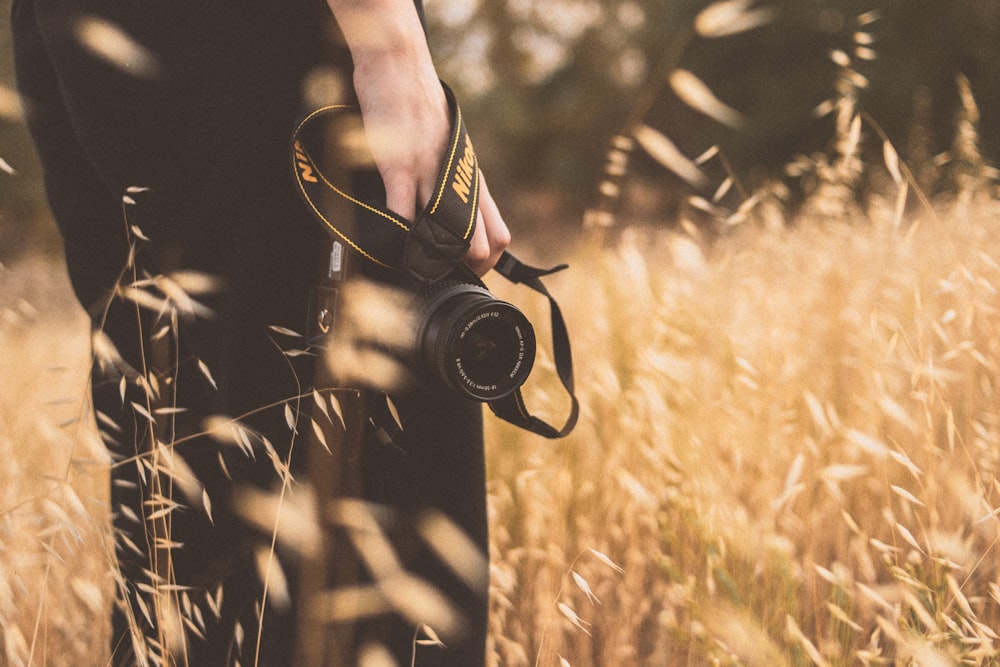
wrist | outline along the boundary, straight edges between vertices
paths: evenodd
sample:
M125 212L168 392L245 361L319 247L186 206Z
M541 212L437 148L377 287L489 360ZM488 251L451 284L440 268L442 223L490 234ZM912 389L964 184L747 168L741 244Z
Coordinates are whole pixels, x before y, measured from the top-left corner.
M431 60L422 24L411 0L330 0L330 4L353 59L355 67L375 68L417 63Z

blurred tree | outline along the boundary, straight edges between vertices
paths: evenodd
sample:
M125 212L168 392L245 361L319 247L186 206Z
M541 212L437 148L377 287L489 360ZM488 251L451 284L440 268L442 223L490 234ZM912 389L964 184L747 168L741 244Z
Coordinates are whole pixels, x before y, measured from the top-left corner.
M645 120L671 137L683 152L693 158L713 144L720 144L750 187L783 166L795 154L824 149L832 137L832 119L815 117L814 108L834 95L839 70L829 55L838 50L851 58L849 67L869 83L861 92L860 105L886 129L903 156L907 158L915 122L925 128L924 149L932 153L947 149L954 133L957 108L956 75L967 75L981 111L981 148L990 161L1000 160L1000 4L994 0L954 0L946 5L931 0L746 0L744 8L774 7L777 11L772 25L718 39L691 38L693 17L713 3L708 0L554 0L542 4L524 0L428 0L432 40L444 77L455 85L473 122L479 148L496 190L556 192L566 218L576 220L597 191L609 139L623 126L644 85L657 91ZM688 108L670 89L658 64L665 61L694 73L718 98L743 114L746 122L737 129L725 127ZM632 165L640 173L648 168L640 155ZM668 190L672 179L661 181Z
M877 31L879 60L872 64L870 87L865 102L876 117L883 118L900 144L905 144L906 133L920 104L914 99L924 95L929 97L932 150L944 150L950 145L958 104L955 80L960 73L968 78L981 113L982 148L992 162L1000 161L1000 3L993 0L954 0L945 4L932 0L886 0Z
M493 188L507 192L546 194L568 218L577 220L588 202L601 175L608 139L621 128L630 106L653 65L688 23L700 3L694 0L554 0L542 4L525 0L472 0L458 5L441 0L427 2L431 26L431 41L445 79L456 85L469 116L474 118L473 130ZM516 209L522 197L508 198Z
M958 106L955 78L959 72L967 76L981 112L981 148L989 161L1000 162L1000 2L993 0L793 0L745 0L745 8L776 7L774 23L740 34L714 39L694 38L691 23L712 0L439 0L426 0L432 43L444 78L459 91L493 189L506 203L512 225L527 224L539 216L576 223L595 198L610 138L622 129L643 91L655 91L644 120L670 136L683 152L692 158L714 144L721 145L749 188L780 167L794 154L824 149L832 134L832 121L815 117L812 109L833 95L838 70L829 55L839 49L853 58L850 66L869 81L860 103L884 127L904 158L916 159L948 149L953 137ZM16 170L15 176L0 170L0 261L39 236L51 237L36 162L14 97L8 21L0 22L0 157ZM741 128L726 127L688 108L667 85L664 63L692 72L721 100L745 116ZM632 163L637 175L647 174L665 194L677 182L639 155ZM8 15L11 0L0 0L0 14ZM862 27L856 20L862 14L872 20Z

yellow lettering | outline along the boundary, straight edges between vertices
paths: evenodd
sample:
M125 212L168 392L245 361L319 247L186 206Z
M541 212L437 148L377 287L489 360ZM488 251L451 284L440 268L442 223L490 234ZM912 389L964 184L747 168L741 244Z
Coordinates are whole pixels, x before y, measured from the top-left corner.
M475 154L470 140L466 137L466 143L464 153L462 157L456 164L455 176L452 185L453 189L463 202L467 204L470 191L473 172L473 168L475 163Z
M294 145L294 150L297 158L296 162L300 173L300 177L304 180L313 183L319 183L313 171L313 166L301 145L297 140Z
M453 182L452 187L453 189L464 203L468 204L468 198L470 190L469 185L456 178Z

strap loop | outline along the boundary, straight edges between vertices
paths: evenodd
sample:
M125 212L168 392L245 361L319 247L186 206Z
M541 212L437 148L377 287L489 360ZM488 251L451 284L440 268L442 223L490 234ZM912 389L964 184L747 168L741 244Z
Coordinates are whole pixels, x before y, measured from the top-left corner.
M579 415L579 404L575 394L571 349L566 325L558 304L539 278L569 268L564 264L548 269L541 269L524 264L511 253L504 252L494 269L513 283L526 285L549 300L554 355L557 374L571 401L570 415L562 428L558 430L527 412L520 390L502 398L489 403L491 409L498 417L547 438L561 438L570 433L575 426Z

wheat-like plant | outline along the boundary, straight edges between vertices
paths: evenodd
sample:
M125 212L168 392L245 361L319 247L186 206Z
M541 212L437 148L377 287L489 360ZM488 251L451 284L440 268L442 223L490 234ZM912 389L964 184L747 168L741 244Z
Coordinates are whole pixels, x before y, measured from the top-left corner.
M1000 209L993 201L970 216L908 219L901 229L892 208L838 224L800 218L792 231L749 228L708 248L679 233L635 233L602 254L580 252L575 267L590 278L568 294L580 368L585 415L578 432L559 445L539 443L499 424L491 427L494 584L494 664L595 665L620 664L901 664L988 664L999 657L995 629L1000 621L997 496L992 471L1000 455L997 400Z
M861 14L851 48L831 54L842 73L834 96L817 111L835 114L836 131L830 153L794 158L784 174L806 184L806 205L793 209L781 179L745 194L718 147L687 157L664 133L644 123L644 105L665 86L689 107L735 128L746 120L669 53L657 71L661 77L610 145L602 205L587 217L596 230L616 223L623 231L612 241L590 233L572 251L573 271L552 280L572 330L582 414L578 429L566 440L549 442L489 420L491 665L983 665L1000 663L1000 485L994 480L1000 463L1000 206L996 199L997 172L978 154L976 103L960 78L963 106L952 153L937 161L940 179L954 184L947 198L928 194L926 164L911 168L859 104L859 63L878 54L867 28L878 15ZM116 583L107 518L107 460L96 434L110 422L86 418L87 333L84 317L60 315L66 293L31 292L47 268L29 264L0 272L0 476L0 654L9 665L105 664L108 609ZM398 611L418 627L413 644L431 644L463 622L437 592L405 571L380 528L384 509L333 498L335 471L316 469L313 488L295 484L286 461L235 417L218 417L203 426L220 444L271 460L280 483L273 493L245 489L237 503L248 522L269 537L255 557L271 603L281 605L290 596L278 545L312 565L329 557L328 527L343 529L375 578L370 584L332 589L321 575L307 576L304 624L319 634L343 619ZM631 228L614 214L632 151L640 147L694 189L674 230ZM195 600L173 584L168 560L151 564L146 610L162 632L139 652L149 664L166 664L220 603L216 591ZM168 548L170 514L183 504L210 513L213 504L173 449L180 442L156 426L156 446L133 461L160 482L144 516ZM206 315L196 297L211 286L195 275L126 275L116 295L164 324L152 337L170 344L182 318ZM308 441L319 461L350 429L354 391L305 392L263 409L283 411L290 439ZM133 406L154 427L177 413L160 375L126 367L109 340L97 334L91 341L93 357L149 399ZM696 15L689 39L720 39L774 20L766 4L723 0ZM427 514L418 525L419 536L472 588L482 560L443 517ZM544 339L527 399L558 415L565 410ZM290 357L307 353L298 332L274 328L274 342ZM382 646L362 647L360 664L392 664ZM397 377L399 370L366 358L353 370ZM864 142L881 141L881 161L865 161ZM499 295L524 304L525 295L498 283ZM545 322L545 303L527 307L532 321ZM715 183L705 166L718 160L725 178ZM874 172L881 187L857 196ZM692 210L720 234L705 235Z

